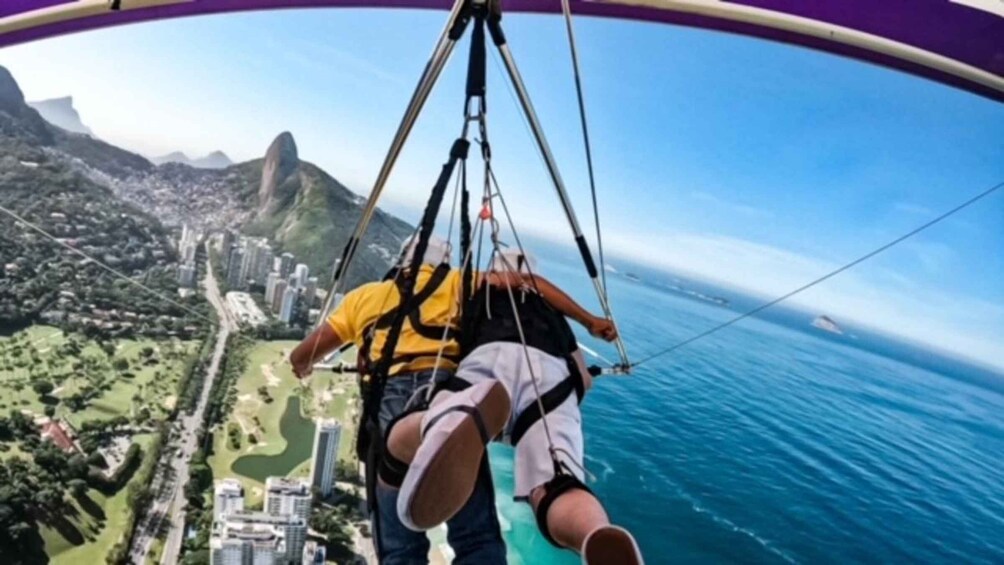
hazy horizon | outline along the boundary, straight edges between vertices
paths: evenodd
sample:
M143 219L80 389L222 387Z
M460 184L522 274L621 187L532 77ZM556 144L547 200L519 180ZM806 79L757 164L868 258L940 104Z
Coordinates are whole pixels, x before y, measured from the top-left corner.
M762 297L779 296L891 240L1004 179L1004 108L995 102L900 73L807 50L698 30L580 18L576 23L581 44L586 98L593 134L606 254ZM237 163L261 157L272 138L284 129L293 132L303 159L315 163L356 192L365 196L442 19L441 13L293 10L156 22L46 40L2 50L0 63L11 69L29 101L71 95L82 120L99 138L149 157L180 151L192 157L220 150ZM859 267L794 298L789 306L824 313L1004 369L1004 211L1004 197L995 195ZM507 16L510 40L589 239L594 240L572 83L559 19L539 16ZM552 241L570 242L567 226L495 63L489 63L489 109L496 170L521 229ZM437 88L396 169L382 207L414 223L459 122L465 49L461 46ZM388 31L380 43L367 40L377 21ZM556 57L533 57L550 49Z

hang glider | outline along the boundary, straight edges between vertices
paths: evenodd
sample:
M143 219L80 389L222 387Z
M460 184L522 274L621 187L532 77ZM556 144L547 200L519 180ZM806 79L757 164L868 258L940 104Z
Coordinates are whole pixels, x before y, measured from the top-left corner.
M672 24L728 32L812 48L893 68L966 90L1004 102L1004 3L999 0L632 0L571 1L571 9L575 14ZM336 7L353 8L393 8L450 9L451 0L4 0L0 5L0 47L75 32L130 23L194 15L253 10ZM561 13L561 3L555 0L506 0L506 12Z

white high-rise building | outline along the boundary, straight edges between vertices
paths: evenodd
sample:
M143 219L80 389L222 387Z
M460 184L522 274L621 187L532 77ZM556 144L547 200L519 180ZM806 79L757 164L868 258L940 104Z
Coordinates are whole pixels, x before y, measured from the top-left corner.
M283 279L279 279L276 283L274 288L272 301L270 305L272 313L276 315L280 313L285 292L288 288L288 282Z
M241 275L241 268L244 262L245 254L243 249L239 247L234 247L230 255L229 265L227 273L227 286L232 289L241 289L244 285Z
M195 284L196 267L192 264L184 264L179 267L178 274L178 282L180 286L187 288L193 288Z
M259 284L264 284L268 274L271 270L274 258L272 247L263 241L259 245L258 255L256 258L256 264L252 278Z
M198 241L188 241L183 247L180 254L182 262L190 263L195 261L196 254L198 246Z
M279 270L280 278L288 279L288 277L292 274L295 263L294 264L295 259L294 255L288 252L286 252L281 254L279 258L280 264Z
M317 291L318 282L317 277L309 277L307 280L303 288L303 293L302 298L308 309L312 307Z
M246 283L249 279L253 278L256 273L261 248L258 241L250 240L245 243L245 254L241 265L240 274L242 283Z
M302 287L306 282L309 276L309 267L305 264L301 263L296 265L294 272L294 276L297 282L292 285L298 288Z
M261 513L242 512L228 516L225 520L214 523L210 543L210 564L215 565L273 565L293 563L299 563L302 559L307 527L306 522L301 519L290 516L272 516Z
M229 252L235 240L235 234L232 230L226 229L222 231L220 239L220 252L226 262L229 258Z
M280 321L288 324L294 315L298 294L297 290L291 286L285 288L282 299L281 306L278 317Z
M333 419L317 419L312 457L311 476L311 486L317 488L322 498L330 495L335 479L336 464L338 457L339 445L342 427L338 421Z
M268 274L265 281L265 303L270 306L275 296L275 291L277 283L279 280L279 274L274 271Z
M267 564L271 565L301 562L307 531L307 522L302 518L290 515L274 515L258 512L235 512L214 523L210 541L211 563ZM230 561L239 557L242 561Z
M240 481L232 478L226 478L215 482L214 487L214 498L213 513L214 521L220 520L224 516L236 512L242 511L244 507L244 492L243 487Z
M265 482L266 488L264 498L264 511L271 515L291 515L305 520L309 520L312 498L309 483L303 480L280 477L268 477Z

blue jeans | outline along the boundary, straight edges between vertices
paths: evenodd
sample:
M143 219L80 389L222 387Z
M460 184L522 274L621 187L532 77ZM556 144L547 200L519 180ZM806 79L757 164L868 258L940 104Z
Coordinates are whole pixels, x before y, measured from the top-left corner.
M474 491L465 506L448 522L448 541L455 554L453 563L457 565L506 565L506 551L496 512L494 490L487 455L482 461ZM408 565L428 563L429 542L425 533L412 531L403 525L397 515L397 490L378 484L376 488L378 516L371 516L372 520L380 519L379 528L375 523L373 529L378 535L378 551L380 563L384 565ZM433 381L433 370L393 376L387 381L378 417L383 433L392 419L404 411L409 400L418 388ZM440 370L436 375L437 379L446 379L451 374Z

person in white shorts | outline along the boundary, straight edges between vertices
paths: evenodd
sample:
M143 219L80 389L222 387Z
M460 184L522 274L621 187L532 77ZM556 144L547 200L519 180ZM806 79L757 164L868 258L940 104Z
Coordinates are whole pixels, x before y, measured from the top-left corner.
M533 272L531 260L517 252L498 253L471 300L465 306L461 337L463 358L454 377L439 387L427 409L403 415L389 428L386 452L388 464L381 468L381 477L388 485L399 486L398 513L403 525L418 531L432 528L452 517L470 497L487 442L497 439L515 446L515 499L529 502L535 511L541 533L554 545L580 552L584 563L642 564L642 557L634 538L625 529L611 525L603 507L583 482L583 441L579 403L592 382L565 315L584 325L592 335L611 341L617 332L610 321L590 314L559 289Z

